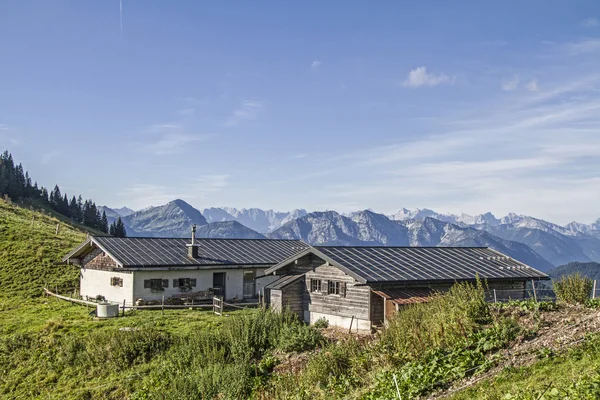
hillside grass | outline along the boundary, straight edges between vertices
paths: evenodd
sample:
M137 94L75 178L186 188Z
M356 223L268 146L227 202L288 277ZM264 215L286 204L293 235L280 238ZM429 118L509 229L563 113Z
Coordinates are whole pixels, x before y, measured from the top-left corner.
M41 294L44 285L58 289L64 293L74 290L78 286L79 270L75 267L58 263L67 252L85 240L87 231L82 228L75 227L49 214L17 206L4 200L0 200L0 280L2 287L0 294L0 302L13 303L37 297ZM56 227L59 223L59 231L56 235Z
M98 321L89 316L89 308L40 295L42 286L47 285L67 294L77 288L79 268L56 263L69 251L85 239L86 230L58 220L53 216L0 201L0 277L3 287L0 297L0 398L87 399L314 399L344 398L377 399L397 398L394 375L403 398L416 398L446 387L458 380L487 371L493 364L495 352L510 345L523 331L518 319L509 314L497 313L484 301L482 285L458 284L446 295L437 295L427 303L407 307L397 314L386 331L378 338L367 339L345 335L332 340L325 339L321 330L298 322L291 314L276 314L262 310L235 311L222 318L209 311L190 310L134 311L121 318ZM556 377L555 384L567 388L571 381L580 381L580 389L597 382L600 354L600 340L593 339L577 352L542 360L527 369L508 371L491 381L458 394L456 398L484 398L481 394L522 397L542 389L543 377ZM298 351L305 361L295 366L289 362ZM59 233L55 235L56 223L61 223Z
M555 355L551 352L539 352L537 355L540 360L529 366L517 368L508 368L494 378L485 380L450 397L451 400L468 400L472 399L495 400L514 399L527 400L572 399L600 399L600 334L594 334L589 336L585 342L560 355Z

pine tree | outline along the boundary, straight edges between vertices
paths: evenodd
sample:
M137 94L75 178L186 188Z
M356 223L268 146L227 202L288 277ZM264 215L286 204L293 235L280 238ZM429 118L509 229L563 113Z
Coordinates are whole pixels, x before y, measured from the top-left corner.
M101 229L100 229L102 232L109 233L109 230L107 217L105 211L103 210L101 218Z
M70 212L68 197L66 193L65 193L62 200L61 199L60 209L60 213L68 217L71 217Z
M84 205L83 200L81 195L79 195L77 199L78 217L78 221L79 223L83 223L84 221Z
M112 225L111 223L109 229L109 234L112 236L116 236L116 221L113 221Z
M115 231L114 236L117 237L122 238L126 237L126 231L123 223L120 217L119 216L115 224Z
M50 204L52 208L56 211L60 212L62 197L59 186L57 185L56 184L53 190L50 195Z

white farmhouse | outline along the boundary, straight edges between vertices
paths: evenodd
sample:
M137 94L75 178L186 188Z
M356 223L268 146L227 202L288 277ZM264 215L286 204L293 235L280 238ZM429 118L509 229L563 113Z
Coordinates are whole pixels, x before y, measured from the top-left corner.
M192 239L131 237L123 238L92 236L66 256L62 261L80 266L80 295L84 298L104 297L108 301L133 305L137 300L152 301L181 297L190 298L217 295L221 295L227 300L256 298L265 285L278 278L272 275L265 277L264 270L310 247L303 242L295 240L245 239L198 239L192 234Z

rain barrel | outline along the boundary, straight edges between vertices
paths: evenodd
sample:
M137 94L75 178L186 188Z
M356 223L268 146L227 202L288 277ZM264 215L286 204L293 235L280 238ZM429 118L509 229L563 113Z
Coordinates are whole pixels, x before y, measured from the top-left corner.
M100 318L108 318L117 317L119 312L119 304L115 303L114 304L108 303L100 303L98 304L97 305L97 317Z

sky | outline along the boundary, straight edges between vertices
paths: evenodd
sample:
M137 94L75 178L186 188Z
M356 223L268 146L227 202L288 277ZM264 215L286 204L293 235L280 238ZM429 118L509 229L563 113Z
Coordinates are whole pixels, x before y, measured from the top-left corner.
M40 184L94 199L99 204L138 209L180 198L199 208L222 206L287 210L298 208L347 212L368 208L390 214L401 208L427 207L443 212L476 214L491 211L499 217L513 211L564 224L574 220L589 223L600 217L600 4L597 0L462 1L401 2L397 1L268 1L121 0L70 1L1 0L0 5L0 148L9 150Z

